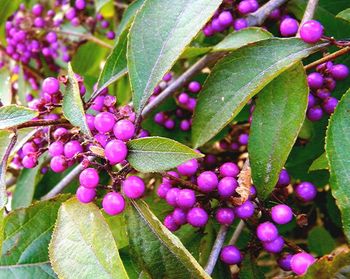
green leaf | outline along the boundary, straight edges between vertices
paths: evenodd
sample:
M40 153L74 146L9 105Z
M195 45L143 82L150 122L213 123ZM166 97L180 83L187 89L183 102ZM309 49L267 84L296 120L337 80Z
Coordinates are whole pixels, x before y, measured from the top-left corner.
M221 3L221 0L195 0L191 1L183 0L174 1L154 0L147 0L142 6L136 16L130 31L128 45L128 67L130 79L133 91L133 101L135 110L139 115L147 102L157 84L176 61L189 43L211 17Z
M308 269L307 273L301 278L305 279L321 279L340 278L338 279L345 278L350 278L350 251L341 252L331 257L325 256L320 259Z
M132 166L137 170L141 172L161 172L176 167L182 163L194 158L198 158L203 157L203 155L184 145L176 141L167 138L157 137L146 137L143 138L132 140L128 142L128 147L129 153L127 159L131 166Z
M17 95L21 104L24 105L28 104L27 103L26 98L27 89L28 90L26 82L24 76L24 74L23 69L22 64L19 69L18 78L17 82L18 86Z
M4 241L2 245L2 254L0 260L0 278L33 278L33 276L40 279L53 278L57 278L50 266L47 247L49 243L59 207L68 197L67 195L62 195L54 199L37 203L27 208L15 210L5 217L4 224Z
M189 252L185 248L178 238L165 228L162 224L143 201L131 201L131 205L127 206L127 214L128 228L130 243L130 247L140 266L150 274L154 278L184 279L193 278L210 278Z
M326 153L324 153L320 156L314 161L313 162L309 169L309 171L323 170L326 169L326 171L329 167L328 166L328 161L326 155Z
M11 82L10 73L8 69L4 68L0 71L0 99L2 103L2 104L6 106L11 104L12 102L12 97Z
M116 81L127 73L127 64L126 57L127 41L128 29L126 29L121 35L118 39L116 45L107 59L98 81L98 89L97 93L102 91L105 88L111 84Z
M60 209L52 238L49 247L50 260L54 270L60 278L113 278L128 279L128 276L121 261L118 250L108 226L97 206L93 203L83 204L73 198L62 204Z
M122 19L117 27L116 32L116 37L118 38L129 26L132 22L134 18L134 17L139 9L145 1L146 0L136 0L132 2L125 11L123 15Z
M183 59L187 59L197 57L207 53L211 51L212 49L212 47L195 47L189 46L191 47L186 47L185 51L181 54L180 58Z
M349 198L350 194L350 175L349 171L350 167L350 116L349 112L350 108L350 91L349 89L338 104L334 113L330 119L327 131L326 144L326 152L330 169L330 183L333 195L342 214L342 220L345 234L348 239L350 239L350 202Z
M337 17L349 22L350 22L350 8L349 8L345 10L344 10L341 12L337 14Z
M6 174L8 162L8 157L6 154L11 147L12 143L16 140L13 138L15 134L5 130L1 131L0 132L0 143L1 141L0 150L0 202L0 209L2 210L5 206L7 203L8 199L6 187Z
M194 115L192 138L195 147L201 146L213 137L221 130L240 112L244 105L268 83L284 71L297 62L325 46L324 44L318 45L313 45L307 44L299 39L293 38L289 39L274 39L264 40L241 48L233 52L225 57L217 63L206 81L200 94Z
M17 179L15 191L14 191L11 204L13 209L30 206L33 200L34 195L36 187L38 183L43 176L41 172L42 167L45 160L46 160L46 156L41 156L38 164L35 168L29 169L23 169Z
M121 249L127 246L128 246L129 240L127 233L126 226L126 222L125 215L124 213L113 216L103 213L105 220L109 226L110 229L119 250L120 249Z
M304 120L307 107L309 90L307 85L305 72L301 63L300 62L277 77L266 86L259 94L254 111L248 146L251 167L254 184L257 188L260 198L266 199L274 188L278 180L280 172L284 166L301 128Z
M94 1L95 3L95 7L96 13L100 11L105 5L112 1L113 0L98 0Z
M13 127L24 123L31 120L39 115L39 113L38 112L22 106L13 105L10 105L6 106L0 107L0 129L5 129Z
M335 241L332 237L329 232L322 227L314 227L313 229L309 231L307 240L308 244L308 247L310 251L318 256L322 256L330 253L334 250L336 246L336 242Z
M64 115L73 125L77 126L81 129L84 134L90 135L91 133L86 122L85 112L84 109L83 104L80 93L78 82L75 77L73 70L70 63L68 65L68 82L66 90L64 95L63 102L63 111Z
M214 46L212 51L231 51L242 47L248 44L252 44L259 41L268 39L272 37L272 34L265 30L266 29L255 27L251 27L249 28L243 29L239 31L228 34L221 42Z
M240 270L239 277L241 279L253 279L251 278L258 279L264 279L265 277L263 272L259 266L257 264L257 260L251 252L250 252L245 255L245 256L242 263L242 269Z
M10 15L16 11L21 1L17 0L0 0L0 25L4 23Z

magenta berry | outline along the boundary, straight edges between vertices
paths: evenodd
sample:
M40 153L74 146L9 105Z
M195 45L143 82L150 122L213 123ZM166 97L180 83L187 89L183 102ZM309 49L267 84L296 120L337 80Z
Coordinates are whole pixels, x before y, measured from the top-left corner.
M323 27L318 21L314 20L309 20L302 25L300 31L300 35L301 39L308 43L314 43L318 42L321 38L323 34L324 29Z
M61 142L59 141L55 141L57 142L53 142L50 146L49 145L48 152L52 157L62 155L64 152L64 144Z
M336 107L338 103L338 101L337 99L333 97L330 97L328 98L323 102L322 107L325 112L330 115L331 114L334 112Z
M243 258L238 248L232 245L228 245L230 246L225 246L222 250L220 254L220 259L225 263L229 265L239 264L242 260Z
M280 236L274 240L270 242L263 242L263 246L266 251L272 253L279 253L283 250L284 244L284 239Z
M116 138L125 141L129 140L134 136L135 132L135 128L134 124L130 121L125 119L121 120L119 120L114 126L113 131Z
M238 183L236 179L232 177L223 177L219 182L217 187L219 195L224 198L228 198L234 194L237 187L238 187Z
M247 219L253 216L254 214L255 209L254 205L251 201L247 200L241 205L236 207L234 211L237 218L243 219Z
M278 231L276 227L273 223L266 221L268 222L261 223L257 228L256 232L259 239L260 240L264 242L269 242L275 240L278 236Z
M188 88L190 92L194 93L198 93L201 89L201 85L200 83L196 81L193 81L189 83Z
M113 165L117 164L125 160L128 152L126 144L122 141L118 140L112 140L108 142L105 148L105 155L109 162Z
M48 78L47 78L43 81L42 88L43 92L45 92L49 94L54 94L58 92L60 88L59 82L56 78L50 77Z
M234 219L234 213L232 209L230 208L220 208L216 213L216 219L220 224L225 225L230 225L233 223Z
M349 69L346 65L340 64L338 64L331 67L330 72L333 78L337 80L341 80L346 79L349 75Z
M324 82L323 76L319 73L316 72L309 74L307 78L308 84L311 89L317 89L321 88Z
M299 25L298 21L292 18L287 18L283 20L282 21L280 25L280 32L283 37L288 37L293 36L297 33L299 26Z
M179 226L175 221L172 215L170 214L165 217L164 222L163 222L165 227L169 230L173 232L179 229Z
M290 222L291 221L293 217L293 213L290 207L286 205L280 204L281 205L277 205L271 208L271 216L273 221L278 224L286 224Z
M187 223L187 214L183 209L179 208L175 208L172 214L172 216L174 220L177 225L182 225Z
M290 177L287 171L288 170L282 169L279 175L279 178L277 184L278 187L285 187L289 185L290 183Z
M197 171L198 167L198 163L196 159L192 159L188 161L179 165L177 168L178 171L180 175L189 176L190 176L194 175Z
M33 168L37 165L38 161L37 163L37 157L34 155L30 154L25 156L24 156L22 160L23 167L27 168L31 169L29 168Z
M115 215L119 214L124 211L125 205L125 201L123 197L120 193L113 192L109 192L111 193L106 194L103 199L102 202L102 206L105 212L109 215Z
M174 207L178 206L177 205L177 201L180 190L179 188L172 188L167 191L166 196L165 198L168 204Z
M293 256L294 255L288 254L283 255L281 258L278 259L278 265L281 266L279 267L285 271L291 271L291 260Z
M66 158L62 155L58 156L55 156L51 159L50 164L51 169L55 172L58 173L62 172L66 170L68 165Z
M218 179L215 173L210 171L205 171L198 176L197 180L198 188L202 191L207 193L212 191L215 190L218 184Z
M196 208L192 208L187 214L187 222L194 227L201 227L205 226L208 221L209 216L205 210L201 208L195 207Z
M166 197L167 192L172 188L171 184L165 183L163 183L159 185L157 190L157 194L160 198L165 199Z
M115 124L115 118L113 114L108 112L102 112L98 114L97 114L94 121L95 128L101 133L103 133L110 132L113 128Z
M315 106L315 107L310 108L307 113L307 115L308 119L312 121L316 121L320 120L323 116L323 111L319 106Z
M122 189L126 197L133 199L138 199L142 197L144 195L146 187L143 181L140 177L136 176L129 176L123 181L122 185Z
M80 173L79 178L80 185L87 188L95 188L98 186L99 182L99 176L97 170L93 168L87 168Z
M77 199L81 202L84 203L89 203L93 201L95 199L96 195L96 190L92 188L86 188L82 186L78 187L76 194Z
M195 205L196 201L196 198L195 193L193 190L189 189L183 189L178 192L177 196L176 205L183 209L187 209L191 208Z
M311 255L305 252L301 252L301 253L296 254L291 258L290 263L292 271L298 275L304 275L310 266L316 261L314 257Z
M220 169L220 174L225 177L237 177L240 171L238 167L235 163L228 162L221 165Z
M71 141L70 141L64 145L64 154L68 159L72 158L76 155L82 152L83 150L83 149L79 141L75 140Z
M317 194L317 190L315 186L312 183L308 182L303 182L296 186L295 191L297 197L302 201L307 202L311 201L315 198Z

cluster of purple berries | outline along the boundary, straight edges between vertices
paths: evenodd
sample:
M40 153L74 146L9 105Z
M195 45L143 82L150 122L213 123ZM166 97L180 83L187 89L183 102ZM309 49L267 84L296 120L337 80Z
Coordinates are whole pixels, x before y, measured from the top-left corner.
M248 130L245 129L241 130L237 130L235 126L233 126L231 130L227 136L218 143L219 145L219 149L225 151L229 151L242 153L246 151L249 139L249 135Z
M346 79L349 75L349 70L347 66L342 64L333 64L332 62L328 62L320 65L316 68L316 72L310 73L307 78L308 83L310 90L308 105L307 118L312 121L317 121L321 119L325 113L331 115L334 111L338 103L338 101L335 97L331 96L332 91L334 91L336 86L336 82Z

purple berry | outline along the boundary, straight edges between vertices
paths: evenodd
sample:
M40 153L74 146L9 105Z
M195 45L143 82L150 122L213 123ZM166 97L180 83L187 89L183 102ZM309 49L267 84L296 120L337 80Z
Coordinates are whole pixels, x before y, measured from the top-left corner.
M294 255L288 254L283 255L281 258L278 259L278 265L281 266L279 267L285 271L291 271L291 260L293 256Z
M323 76L319 73L315 72L310 74L307 76L307 81L310 88L316 90L314 89L318 89L322 87L324 82Z
M32 11L33 15L38 16L40 16L44 9L44 7L40 4L36 4L32 7Z
M290 177L286 169L282 169L279 175L279 178L277 184L278 187L285 187L289 185L290 183Z
M104 102L105 96L99 96L95 98L91 106L91 110L92 109L96 111L101 111L104 105Z
M239 144L243 145L247 145L249 140L249 135L244 133L245 134L241 134L238 138L238 140Z
M111 40L115 39L115 32L111 31L108 31L106 35L106 37L110 40Z
M177 205L177 200L180 190L181 189L175 188L171 188L171 190L170 188L166 194L166 196L165 198L168 204L174 207L178 206Z
M164 127L170 130L174 128L175 126L175 121L172 119L167 119L166 121L165 119L164 126Z
M183 209L179 208L175 208L172 214L172 216L176 224L181 225L183 225L187 223L187 214Z
M131 121L124 119L123 120L119 120L114 126L113 131L116 138L125 141L129 140L134 136L135 132L135 126Z
M58 92L60 88L59 82L56 78L50 77L48 78L47 78L43 81L42 88L43 92L45 92L49 94L54 94Z
M177 167L177 171L178 171L180 175L187 176L191 176L195 174L197 172L198 168L198 163L196 159L192 159L188 161L181 164Z
M308 43L314 43L318 42L321 38L323 34L324 29L323 27L318 21L314 20L309 20L304 23L300 29L300 36L302 40Z
M192 208L195 204L196 202L196 198L195 193L193 190L189 189L183 189L178 192L178 193L176 202L179 207L183 209L187 209Z
M331 67L330 72L334 79L338 80L342 80L348 77L349 73L349 69L346 65L340 64L339 64Z
M108 136L104 134L96 134L94 137L94 138L101 146L105 148L105 147L107 144L108 140Z
M266 251L272 253L279 253L283 250L284 244L284 239L280 236L274 240L270 242L263 242L263 246Z
M239 18L235 20L234 23L234 28L237 32L238 31L247 27L248 27L248 23L246 19L244 18Z
M186 131L190 130L191 126L191 122L188 120L185 119L181 121L180 124L180 128L182 131Z
M234 212L236 216L237 217L241 219L247 219L253 216L254 214L255 209L254 205L251 201L247 200L241 205L236 207L234 211Z
M66 11L65 16L69 21L70 19L70 21L74 19L76 15L76 10L72 7L70 8Z
M161 184L160 184L157 190L157 194L160 198L165 199L166 197L167 192L173 187L169 184L167 183L163 183Z
M325 88L320 88L322 89L318 89L316 93L316 96L321 99L328 99L326 98L330 97L331 94L329 90Z
M166 183L172 185L176 184L175 183L174 179L173 179L169 177L163 177L162 179L162 183ZM173 171L169 171L168 173L167 171L167 174L173 176L171 177L179 178L179 174L177 172Z
M162 79L164 80L162 81L169 82L172 78L172 73L170 72L168 73L167 73L164 75Z
M240 14L241 13L243 15L247 14L251 12L252 12L253 7L252 6L249 0L244 0L239 3L237 8Z
M64 153L65 157L69 159L74 157L76 155L82 152L83 151L83 147L81 145L79 141L75 140L67 142L64 146Z
M271 208L271 216L273 221L278 224L285 224L289 223L292 219L293 217L293 213L290 207L286 205L282 204L278 205L277 205Z
M109 112L102 112L98 114L97 114L94 121L95 128L101 133L105 133L110 132L113 128L115 124L115 118L113 114Z
M197 207L193 208L187 213L187 222L194 227L201 227L205 226L207 222L209 217L207 213L204 209Z
M163 223L164 223L164 225L168 230L173 232L179 229L179 226L175 221L172 215L170 214L166 216Z
M120 193L113 192L109 192L111 193L106 194L103 199L102 202L102 206L105 212L109 215L115 215L119 214L124 211L125 205L125 201L123 197Z
M51 44L55 43L57 40L57 34L55 32L51 31L52 32L47 33L46 37L45 37L47 42Z
M158 124L163 124L165 121L165 116L163 112L158 112L160 113L156 113L154 117L154 122Z
M220 224L225 225L230 225L233 223L234 219L234 213L232 209L230 208L221 208L217 210L216 215L216 219Z
M95 188L98 186L99 182L99 176L97 170L93 168L87 168L80 173L79 178L80 185L87 188Z
M239 249L232 245L228 245L223 248L220 254L220 259L226 264L230 265L239 264L242 260L243 258Z
M229 162L227 162L220 166L220 174L225 177L237 177L240 171L238 167L235 163Z
M218 18L214 18L211 23L211 26L214 32L223 32L221 31L225 30L226 27L222 25L221 24L219 19Z
M314 257L311 255L305 252L301 252L301 253L296 254L292 257L290 262L292 271L298 275L302 275L306 273L309 267L316 261Z
M212 191L215 190L218 184L218 179L215 173L211 171L205 171L200 174L197 179L198 188L202 191L207 193Z
M126 197L130 198L131 199L137 199L141 198L144 194L146 189L145 185L143 181L140 177L136 176L129 176L123 181L122 185L122 189Z
M96 190L91 188L86 188L82 186L78 187L76 194L77 199L82 203L89 203L93 201L96 196Z
M323 116L323 111L319 106L315 106L315 107L310 108L307 113L307 116L310 121L316 121L320 120Z
M315 198L317 194L317 190L315 186L312 183L308 182L301 182L303 183L298 184L295 189L296 196L302 201L307 202L311 201Z
M238 183L236 179L232 177L224 177L219 181L218 186L217 185L219 195L224 198L228 198L234 194L237 187L238 187Z
M85 0L76 0L75 3L75 8L79 10L84 10L86 6L86 4Z
M22 151L24 155L29 155L27 154L35 153L37 150L38 149L34 142L28 142L24 144L22 148Z
M196 81L193 81L189 83L188 88L190 92L194 93L198 93L201 89L202 88L200 83Z
M228 11L224 11L219 14L218 19L221 25L227 27L231 25L232 25L233 21L233 17L232 14ZM196 93L195 91L194 93Z
M273 223L267 221L267 222L262 223L258 226L256 231L258 239L264 242L269 242L275 240L278 236L278 231L276 227Z
M105 156L112 165L118 164L126 159L128 151L126 144L122 141L118 140L112 140L108 142L105 148Z
M299 26L299 25L298 21L292 18L286 18L281 22L280 27L280 32L283 37L288 37L293 36L297 33Z
M22 160L22 164L24 168L33 168L37 165L38 161L37 163L37 157L35 155L31 154L24 156Z
M56 156L62 155L64 152L64 145L61 141L57 141L50 144L50 145L48 149L48 151L49 155L53 157Z
M59 155L61 156L55 156L51 159L50 164L51 169L55 172L58 173L65 171L68 165L67 161L63 155Z
M326 113L330 115L334 112L336 107L338 103L338 101L337 99L333 97L330 97L328 98L323 102L322 107Z

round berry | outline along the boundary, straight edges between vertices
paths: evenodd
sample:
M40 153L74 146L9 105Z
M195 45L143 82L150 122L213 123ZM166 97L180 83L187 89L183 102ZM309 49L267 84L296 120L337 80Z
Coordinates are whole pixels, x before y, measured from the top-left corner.
M287 171L288 170L282 169L279 175L279 178L277 184L278 187L285 187L289 185L290 183L290 177Z
M257 227L257 231L256 231L258 239L264 242L269 242L275 240L278 236L278 231L276 227L273 223L267 221L267 222L262 223Z
M75 3L75 8L79 10L84 10L86 6L86 4L85 0L76 0Z
M94 116L90 114L86 114L85 117L86 115L86 121L90 130L93 131L95 130L94 120L95 118Z
M182 209L181 208L177 208L175 209L174 210L172 216L176 224L181 225L182 225L187 223L187 216L186 212Z
M68 165L68 164L65 157L62 155L58 156L55 156L51 159L50 164L51 169L55 172L58 173L65 171Z
M108 142L105 148L105 156L112 165L118 164L126 159L128 151L126 144L122 141L118 140L112 140Z
M187 222L194 227L201 227L205 226L208 220L208 215L206 211L204 209L196 207L197 208L192 208L187 214Z
M125 205L125 201L123 197L120 193L113 192L109 192L111 193L106 194L103 199L102 202L102 206L105 212L109 215L115 215L119 214L124 211Z
M316 197L317 193L317 189L312 183L308 182L303 182L296 186L295 191L297 197L301 200L305 202L307 202L311 201Z
M104 102L105 96L99 96L95 98L91 106L91 110L92 109L96 111L101 111L104 105Z
M166 121L165 119L164 126L166 129L170 129L170 130L174 128L175 126L175 121L172 119L167 119Z
M96 134L95 136L94 134L94 138L104 149L106 145L107 145L108 141L108 136L105 134Z
M88 188L95 188L98 186L99 182L99 176L97 170L93 168L87 168L81 172L79 176L79 181L81 185L82 186Z
M315 106L317 101L316 102L316 98L312 95L314 94L309 93L308 98L308 108L314 107Z
M281 258L278 259L278 265L281 266L279 267L285 271L291 271L291 260L293 256L294 255L288 254L283 255Z
M252 12L252 8L253 8L249 0L244 0L239 3L237 8L240 14L241 13L243 15L247 14L251 12Z
M328 99L326 98L330 97L331 93L327 88L320 88L322 89L318 89L316 93L316 96L321 99Z
M228 162L221 165L219 170L221 175L225 177L237 177L240 171L238 166L234 163L230 162Z
M322 107L326 113L330 115L334 112L336 107L338 103L338 101L337 99L333 97L330 97L328 98L323 102Z
M201 85L200 83L196 81L191 81L193 82L190 82L188 86L188 90L193 93L198 93L201 89Z
M181 104L187 104L189 100L189 95L186 93L185 92L181 93L178 97L178 102Z
M83 150L83 149L79 141L75 140L67 142L64 146L64 153L65 157L69 159L74 157L76 155L82 152Z
M169 230L173 232L179 229L179 226L175 221L172 215L170 214L166 216L163 223L164 223L164 226Z
M218 193L221 197L226 198L228 198L234 194L237 187L238 187L238 183L236 179L232 177L223 177L219 182L217 187L218 189Z
M22 151L24 155L29 155L27 154L35 153L37 150L38 149L34 142L28 142L24 144L22 148Z
M166 194L166 196L165 198L167 203L172 206L175 207L177 206L177 200L180 190L181 189L175 188L171 188L171 190L170 188Z
M338 80L342 80L348 77L349 73L349 69L346 65L340 64L339 64L331 67L330 72L334 79Z
M57 141L52 143L51 143L48 149L48 151L49 155L53 157L56 156L62 155L64 152L64 145L61 141Z
M255 209L254 205L251 201L247 200L241 205L236 207L234 211L236 216L237 217L241 219L247 219L253 216L254 214Z
M196 159L192 159L188 161L181 164L177 167L177 171L178 171L180 175L187 176L191 176L195 174L197 172L198 168L198 163Z
M270 242L263 242L263 246L266 251L272 253L279 253L283 250L284 244L284 239L280 236L274 240Z
M307 81L310 88L316 90L314 89L318 89L322 87L324 82L324 78L323 77L320 73L315 72L310 74L307 77Z
M198 176L197 180L198 188L202 191L207 193L212 191L215 190L218 184L218 179L215 173L211 171L205 171Z
M323 27L318 21L314 20L308 20L310 21L306 21L302 26L300 30L300 36L302 40L308 43L314 43L318 42L321 38L323 34L324 29Z
M280 27L280 32L283 37L287 37L294 36L297 32L299 28L299 24L298 21L292 18L286 18L281 22Z
M115 124L115 118L113 114L109 112L102 112L98 114L97 114L94 121L95 128L101 133L105 133L110 132L113 128Z
M50 94L54 94L58 92L60 88L59 81L55 78L51 77L47 77L43 82L42 87L43 92Z
M225 263L229 265L239 264L242 260L243 258L238 248L232 245L224 246L220 254L220 259Z
M191 126L191 122L188 120L185 119L181 121L180 124L180 128L182 131L186 131L190 130Z
M312 121L316 121L320 120L323 116L323 111L319 106L315 106L315 107L310 108L307 113L307 115L308 119Z
M129 140L134 136L135 132L135 126L131 121L124 119L123 120L119 120L114 126L113 128L113 132L116 138L125 141Z
M24 168L33 168L37 165L38 161L37 163L37 157L34 155L30 154L25 156L24 156L22 160L22 164Z
M96 196L96 192L95 189L87 188L86 188L82 186L78 187L76 194L77 199L81 202L84 203L89 203L93 201Z
M289 223L292 219L293 218L293 214L292 210L289 206L282 204L278 205L277 205L271 208L271 216L273 221L278 224L285 224Z
M218 17L219 21L219 23L223 26L227 27L231 25L233 22L233 18L232 14L228 11L224 11L220 13Z
M131 199L138 199L142 197L144 195L146 187L143 181L140 177L136 176L129 176L123 181L122 186L123 191L125 195L126 196Z
M225 225L231 225L233 222L235 217L232 209L230 208L221 208L217 210L216 215L216 219L220 224Z
M162 183L166 183L172 185L174 185L176 182L173 178L169 177L163 177L162 179ZM168 173L167 171L167 174L173 177L178 178L179 178L179 174L177 172L173 171L169 171Z
M244 18L239 18L235 20L234 23L234 28L237 32L238 31L247 27L248 25L248 23L246 19Z
M160 198L165 199L166 197L167 192L172 188L171 184L165 183L161 183L163 184L160 184L157 190L157 194Z
M179 207L183 209L186 209L191 208L195 205L196 201L196 198L195 193L193 190L189 189L183 189L178 192L178 193L176 202Z
M243 145L247 145L248 144L249 136L250 135L243 133L245 134L241 134L238 138L238 140L239 144Z
M306 273L309 267L316 261L314 257L311 255L305 252L301 252L301 253L296 254L292 257L290 262L291 266L291 270L298 275L302 275Z

